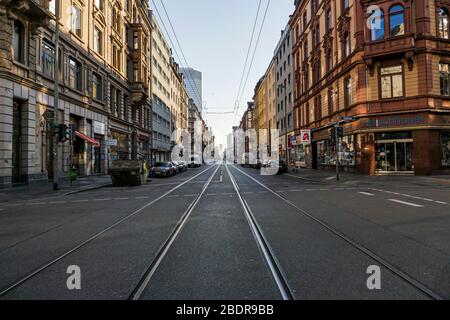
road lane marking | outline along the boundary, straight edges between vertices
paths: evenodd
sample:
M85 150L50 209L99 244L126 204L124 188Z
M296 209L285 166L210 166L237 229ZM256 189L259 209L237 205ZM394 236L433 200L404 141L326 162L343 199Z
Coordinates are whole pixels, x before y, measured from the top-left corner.
M69 201L72 203L82 203L89 202L89 200L85 199L81 200L75 200Z
M405 205L415 207L421 208L425 206L409 202L403 201L396 199L388 199L388 201L389 201Z
M139 197L135 197L135 199L147 199L150 197L146 196L143 196Z
M54 202L49 202L49 204L63 204L67 202L65 201L52 201Z
M103 199L93 199L93 201L98 202L111 201L111 199L109 198L105 198Z
M357 192L360 194L368 196L374 196L374 194L367 192Z
M125 197L121 198L116 198L113 200L117 201L128 200L131 198Z
M448 203L443 201L438 201L433 199L416 196L411 195L407 194L398 193L390 191L380 189L370 188L370 190L381 192L385 193L392 194L405 197L407 198L419 200L429 202L435 203L443 205L448 205Z
M447 202L439 201L435 201L436 203L445 205L449 204Z
M44 205L47 203L43 202L37 202L35 203L27 203L28 206L37 205Z
M24 204L7 204L6 207L14 207L21 206Z

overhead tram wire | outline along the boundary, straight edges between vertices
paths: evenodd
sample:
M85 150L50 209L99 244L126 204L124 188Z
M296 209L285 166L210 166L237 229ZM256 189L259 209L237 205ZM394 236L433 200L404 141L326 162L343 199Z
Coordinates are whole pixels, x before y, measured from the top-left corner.
M156 11L158 17L162 25L172 46L176 56L178 59L181 66L183 67L183 64L181 59L169 33L164 22L156 4L154 1L155 0L151 0ZM196 88L196 87L195 83L192 83L193 79L191 74L191 78L189 79L188 80L193 87ZM198 93L198 89L197 92L194 92L199 100L201 100L201 98ZM185 67L189 68L188 66ZM187 69L188 71L190 70L188 69Z
M238 101L238 106L243 97L248 80L254 60L258 46L262 33L263 28L264 26L271 0L268 0L263 19L258 36L254 50L247 75L241 95L240 99ZM239 108L238 108L235 113L234 121L233 121L235 124L238 111L239 113Z
M256 15L252 30L251 36L246 56L245 61L244 67L242 73L236 97L236 102L234 108L234 112L236 112L236 108L237 110L239 103L239 99L238 101L241 92L242 86L246 71L252 45L256 29L256 27L260 11L262 2L262 0L260 0L258 6Z
M191 85L193 81L193 77L191 72L189 64L184 54L184 52L174 28L167 10L162 0L160 0L160 2L162 6L167 18L172 31L175 37L175 39L181 52L181 54L183 58L189 74L191 78ZM195 83L194 81L193 86L196 92L197 98L201 101L199 102L203 103L201 96ZM152 1L154 4L153 0Z

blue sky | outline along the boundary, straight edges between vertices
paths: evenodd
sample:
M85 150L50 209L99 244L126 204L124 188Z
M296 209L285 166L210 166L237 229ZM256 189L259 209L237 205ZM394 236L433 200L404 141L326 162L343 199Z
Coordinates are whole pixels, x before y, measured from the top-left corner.
M207 102L207 107L210 112L227 111L232 111L236 98L258 4L260 0L163 0L168 12L189 65L203 73L203 100ZM252 99L254 87L259 79L265 72L270 62L279 39L281 30L287 25L289 16L294 10L294 0L272 0L269 9L258 48L241 105ZM230 132L233 125L234 115L214 115L208 114L207 119L208 123L213 129L219 143L226 143L226 134ZM167 28L170 28L159 0L154 0ZM255 40L261 23L263 14L268 0L263 0ZM242 107L236 119L239 120L244 110ZM149 7L153 8L152 0ZM175 42L173 35L171 39ZM179 55L181 51L177 48Z

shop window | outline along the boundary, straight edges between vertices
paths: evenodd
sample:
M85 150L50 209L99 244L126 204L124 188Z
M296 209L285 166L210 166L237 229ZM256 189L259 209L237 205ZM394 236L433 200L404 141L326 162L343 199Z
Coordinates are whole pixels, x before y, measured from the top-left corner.
M81 91L82 89L82 70L81 63L72 58L69 58L69 86L73 89L75 89Z
M448 96L450 95L450 78L449 76L450 64L444 63L440 63L439 66L440 86L441 95Z
M404 35L405 32L404 9L401 5L395 5L390 8L389 13L389 18L390 36L395 36Z
M355 154L355 145L354 136L350 135L352 136L346 136L341 140L341 144L339 158L340 164L343 166L347 166L352 167L356 165Z
M403 86L403 68L402 64L397 66L385 67L380 68L380 78L381 98L383 99L392 98L403 97L404 93Z
M442 157L442 165L445 166L450 166L450 132L443 132L441 135L441 139Z
M23 63L25 62L25 28L23 24L23 23L18 20L15 20L14 23L13 45L14 60L18 62Z
M438 11L438 35L440 38L449 39L449 13L447 8L439 8Z
M384 14L383 10L382 10L378 8L377 10L373 10L369 19L370 24L371 40L374 41L380 40L384 38L385 36L385 21Z
M50 78L54 78L54 64L55 54L54 47L45 41L43 41L42 46L42 68L43 72L46 76Z

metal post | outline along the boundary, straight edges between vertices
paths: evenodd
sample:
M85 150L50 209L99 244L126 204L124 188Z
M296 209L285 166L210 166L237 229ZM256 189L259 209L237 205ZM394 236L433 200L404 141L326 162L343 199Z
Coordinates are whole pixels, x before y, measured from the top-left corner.
M53 106L54 110L53 123L53 129L57 128L59 124L59 60L59 43L60 23L59 25L60 17L60 0L56 0L55 3L55 37L54 70L54 102ZM55 191L59 189L58 182L58 156L59 142L58 136L54 134L53 137L53 188Z
M340 140L338 131L339 125L339 124L335 126L335 131L336 149L336 180L339 181L340 181L340 162L339 158L340 148Z

